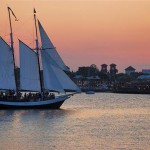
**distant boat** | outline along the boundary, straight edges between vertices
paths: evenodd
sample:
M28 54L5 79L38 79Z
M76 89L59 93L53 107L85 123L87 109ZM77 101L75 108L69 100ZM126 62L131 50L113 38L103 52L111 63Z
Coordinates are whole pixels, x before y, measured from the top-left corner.
M95 94L95 92L93 91L86 91L86 94Z
M0 91L1 89L0 96L0 109L20 109L25 108L23 109L36 108L41 109L45 108L50 109L55 109L60 108L64 101L69 98L73 95L80 91L79 87L68 77L64 71L67 71L68 69L62 60L43 28L40 22L38 20L38 24L42 45L40 49L38 45L37 23L36 12L34 8L34 14L36 34L36 51L35 51L19 40L20 62L20 86L18 86L16 77L15 72L15 63L13 43L13 38L11 22L11 13L16 18L12 10L8 7L10 26L11 34L10 32L11 47L0 37ZM41 55L41 61L43 69L43 79L41 75L40 62L40 53ZM49 92L61 92L65 94L56 96ZM72 91L72 94L66 94L65 90L66 91ZM24 94L23 96L23 92L27 92L28 95Z

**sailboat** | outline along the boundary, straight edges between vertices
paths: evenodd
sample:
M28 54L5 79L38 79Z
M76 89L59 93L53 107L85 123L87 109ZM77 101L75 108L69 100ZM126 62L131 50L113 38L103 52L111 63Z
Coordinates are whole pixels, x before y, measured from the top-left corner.
M18 86L15 71L15 60L14 53L13 38L11 20L11 12L16 20L16 17L12 10L8 7L10 25L10 29L11 33L10 32L11 47L6 43L2 37L0 37L0 85L1 92L0 93L0 109L27 109L31 108L36 109L58 109L62 105L64 101L68 99L72 96L80 91L79 87L69 78L65 72L69 69L64 63L45 31L40 22L37 18L35 8L34 11L34 16L36 35L36 51L25 44L23 41L19 40L20 62L20 86ZM38 32L38 27L39 29L42 46L39 49ZM57 92L64 94L56 96L48 92ZM42 70L43 76L41 73L40 57L41 58ZM67 94L66 91L72 91L72 93ZM26 96L26 92L28 93Z

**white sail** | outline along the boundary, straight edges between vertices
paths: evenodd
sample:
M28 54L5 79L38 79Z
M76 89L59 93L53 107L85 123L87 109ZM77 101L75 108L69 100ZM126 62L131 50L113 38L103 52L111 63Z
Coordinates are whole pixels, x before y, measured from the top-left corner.
M80 92L80 90L78 86L72 81L64 71L59 68L58 68L54 66L52 66L54 70L55 74L56 75L64 90L73 91Z
M42 26L40 22L38 20L38 24L41 38L42 45L42 49L44 50L48 50L46 49L50 50L48 52L52 58L61 69L65 71L69 71L68 67L66 66L58 53L56 49L49 38Z
M40 82L39 72L38 63L38 59L37 55L33 50L23 43L24 42L19 41L20 55L20 89L22 90L35 91L39 91L39 92L41 91Z
M50 58L49 54L48 56L45 50L41 50L42 63L43 69L43 73L44 89L46 90L57 91L64 92L63 88L61 84L57 78L57 76L56 76L53 68L49 59Z
M15 79L14 69L13 54L11 49L9 45L0 37L0 89L5 89L16 90L16 86Z
M63 70L59 68L55 62L54 62L52 58L47 52L47 50L41 50L42 61L43 69L43 75L44 85L45 89L59 91L67 90L76 91L80 91L80 90L76 84L67 76Z

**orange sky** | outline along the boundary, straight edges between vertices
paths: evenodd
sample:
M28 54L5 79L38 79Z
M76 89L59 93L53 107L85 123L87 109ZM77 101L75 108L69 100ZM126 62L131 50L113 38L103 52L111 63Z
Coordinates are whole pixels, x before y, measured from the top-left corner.
M28 44L29 46L34 47L34 34L33 9L35 7L37 11L37 15L43 26L49 35L54 44L57 48L62 57L65 62L71 69L76 70L80 66L85 66L95 63L99 68L102 63L110 64L111 63L116 63L120 72L130 65L139 70L143 68L150 68L150 0L0 0L0 34L8 43L9 35L9 31L8 16L6 7L9 5L17 16L19 20L18 22L13 21L13 28L15 39L19 38ZM18 53L18 49L16 48L16 53Z

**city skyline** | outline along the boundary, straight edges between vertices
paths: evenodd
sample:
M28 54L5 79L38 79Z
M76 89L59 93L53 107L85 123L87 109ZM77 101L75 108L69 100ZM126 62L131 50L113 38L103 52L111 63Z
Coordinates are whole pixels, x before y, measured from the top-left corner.
M119 72L123 72L125 68L131 65L138 70L146 69L150 68L149 58L150 54L150 1L122 1L109 0L105 1L101 0L97 1L97 0L92 1L88 0L79 0L77 1L73 0L69 1L65 0L46 0L42 1L36 0L5 0L7 1L1 0L0 12L0 35L9 43L9 27L7 10L7 6L11 7L15 14L19 20L18 22L13 22L13 30L15 41L15 52L18 57L18 47L16 42L18 37L31 47L35 47L35 43L34 41L35 35L33 17L33 8L36 9L38 17L64 61L71 69L76 70L80 66L88 66L95 63L100 69L101 64L105 63L107 64L116 63Z

